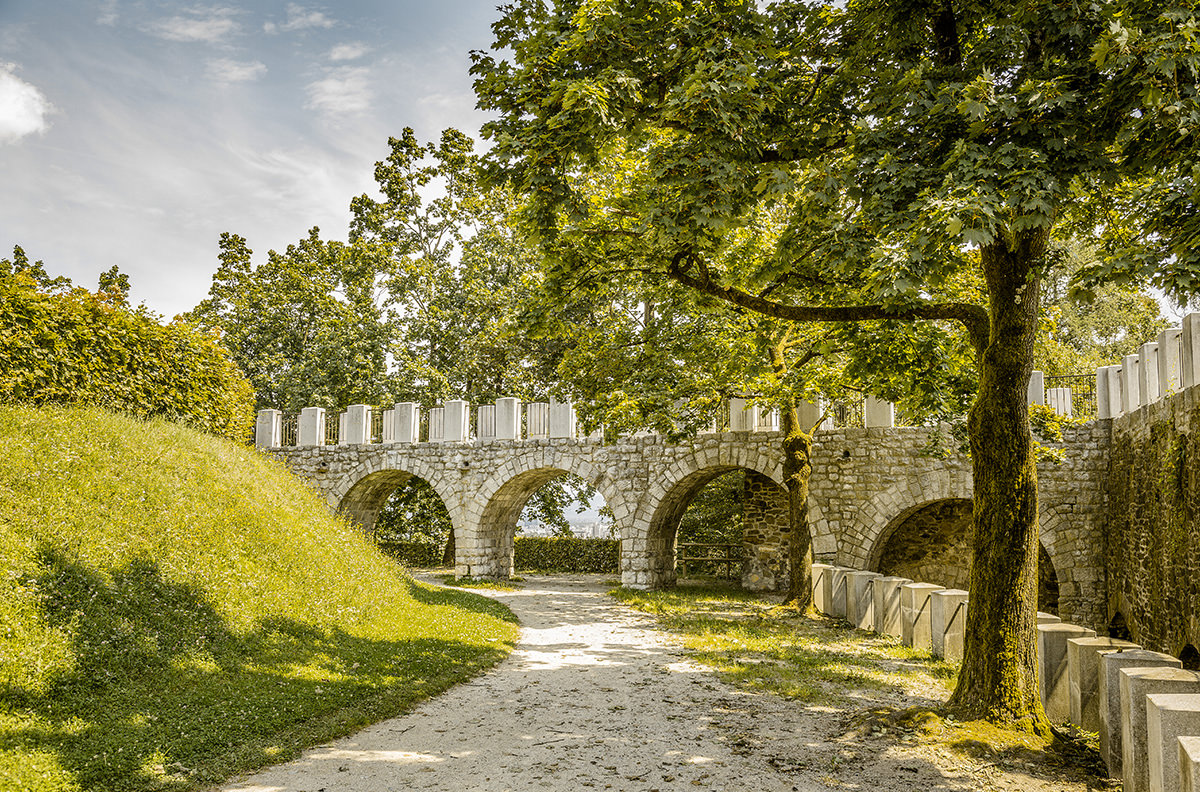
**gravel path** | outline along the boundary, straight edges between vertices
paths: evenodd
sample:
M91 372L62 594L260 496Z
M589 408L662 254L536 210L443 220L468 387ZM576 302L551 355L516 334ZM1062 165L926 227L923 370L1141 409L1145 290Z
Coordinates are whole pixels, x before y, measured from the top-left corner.
M486 593L506 603L522 621L521 638L514 652L493 670L422 705L406 715L376 724L350 737L311 750L298 759L223 787L228 792L378 792L385 790L570 790L587 789L648 790L719 789L764 792L810 788L756 756L741 755L729 741L730 731L714 721L738 694L688 659L670 637L652 628L652 619L620 606L605 596L596 578L530 578L520 591Z

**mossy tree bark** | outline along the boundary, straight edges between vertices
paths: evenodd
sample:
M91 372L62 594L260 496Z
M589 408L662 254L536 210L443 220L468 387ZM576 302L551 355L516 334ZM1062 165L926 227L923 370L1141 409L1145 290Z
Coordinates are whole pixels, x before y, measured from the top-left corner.
M969 416L970 441L975 487L973 509L974 548L963 663L950 705L963 715L1043 733L1049 731L1038 689L1036 631L1039 532L1036 459L1029 426L1027 395L1039 309L1037 268L1046 249L1047 233L1037 230L981 249L981 264L988 288L989 323L986 343L980 351L980 390Z
M813 605L812 572L813 554L808 518L809 483L811 474L812 435L801 428L795 397L789 395L781 405L783 440L783 477L788 500L788 581L786 602L801 610L808 610ZM771 347L771 362L776 378L782 382L788 371L786 352L787 341L786 336Z

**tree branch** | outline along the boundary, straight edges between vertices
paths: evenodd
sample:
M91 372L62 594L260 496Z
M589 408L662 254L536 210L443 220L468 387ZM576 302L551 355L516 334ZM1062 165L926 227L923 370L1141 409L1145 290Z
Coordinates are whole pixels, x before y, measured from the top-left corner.
M685 251L676 255L669 264L667 274L672 280L700 292L762 315L798 322L854 322L878 320L947 320L960 322L967 330L972 344L980 355L987 346L989 323L987 312L982 307L968 303L924 303L892 311L881 305L837 306L801 306L779 303L715 282L702 264L698 275L688 271L683 264L689 254Z

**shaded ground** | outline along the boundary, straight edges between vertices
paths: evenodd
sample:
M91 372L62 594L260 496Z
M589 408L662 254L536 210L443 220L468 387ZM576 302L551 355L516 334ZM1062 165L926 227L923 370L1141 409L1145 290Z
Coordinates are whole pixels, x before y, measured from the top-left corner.
M1081 791L1088 787L1027 761L1020 751L993 756L981 747L974 759L961 753L964 737L937 725L931 735L895 715L869 713L935 705L946 697L945 682L898 658L898 673L886 676L884 682L837 695L808 694L798 701L733 686L687 658L680 637L655 629L655 620L608 599L599 577L530 577L519 590L486 592L507 604L522 619L522 637L514 653L493 670L401 716L309 752L300 759L227 786L227 792L357 792L404 789L525 790L548 789L682 790L700 787L724 790L962 790Z

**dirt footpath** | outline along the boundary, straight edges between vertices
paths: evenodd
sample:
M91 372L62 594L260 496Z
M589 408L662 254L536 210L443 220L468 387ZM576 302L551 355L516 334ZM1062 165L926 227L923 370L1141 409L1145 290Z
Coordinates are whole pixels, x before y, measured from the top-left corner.
M834 708L804 707L770 696L741 692L720 682L715 675L688 660L672 637L653 628L652 618L633 612L606 597L598 578L534 578L515 592L484 592L508 604L522 622L521 640L513 653L493 670L397 718L379 723L350 737L313 749L294 761L227 785L224 792L382 792L386 790L686 790L701 788L762 792L842 789L895 790L1063 789L1000 779L980 767L968 767L916 750L846 739L846 713Z

